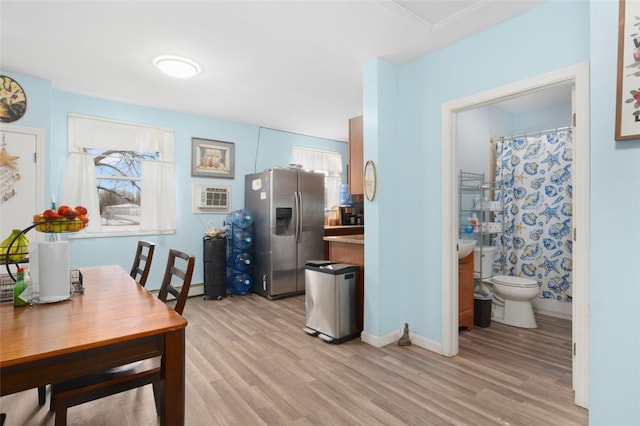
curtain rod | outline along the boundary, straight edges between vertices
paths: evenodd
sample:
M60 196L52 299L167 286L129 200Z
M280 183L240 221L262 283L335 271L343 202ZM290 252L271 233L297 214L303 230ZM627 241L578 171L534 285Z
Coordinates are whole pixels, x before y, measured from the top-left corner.
M559 127L533 132L527 132L517 135L505 136L490 138L490 143L498 142L505 140L512 140L516 138L524 137L529 136L540 136L543 134L547 134L553 132L561 131L566 130L573 128L573 126L569 125L567 126Z

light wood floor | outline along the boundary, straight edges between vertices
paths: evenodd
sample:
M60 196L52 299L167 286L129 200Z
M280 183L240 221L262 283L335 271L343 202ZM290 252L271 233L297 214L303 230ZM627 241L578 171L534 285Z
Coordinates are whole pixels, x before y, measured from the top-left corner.
M358 339L338 345L331 345L304 333L304 295L271 302L257 295L231 297L220 301L191 298L184 309L188 321L187 336L186 424L190 426L231 425L510 425L587 425L588 411L574 405L571 385L570 322L538 315L538 330L526 330L493 323L489 327L460 332L460 355L453 358L443 357L416 346L400 347L394 344L380 349L364 344ZM158 425L151 387L148 386L69 409L69 425ZM8 413L6 425L54 425L47 407L38 407L36 389L0 398L0 411Z

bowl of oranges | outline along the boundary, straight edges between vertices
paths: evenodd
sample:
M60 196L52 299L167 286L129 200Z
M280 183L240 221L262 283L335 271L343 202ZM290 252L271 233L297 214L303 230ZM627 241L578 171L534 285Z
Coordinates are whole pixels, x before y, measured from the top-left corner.
M86 208L82 206L71 207L67 205L62 205L56 209L48 209L39 214L34 215L33 222L37 231L49 233L76 232L85 228L89 221Z

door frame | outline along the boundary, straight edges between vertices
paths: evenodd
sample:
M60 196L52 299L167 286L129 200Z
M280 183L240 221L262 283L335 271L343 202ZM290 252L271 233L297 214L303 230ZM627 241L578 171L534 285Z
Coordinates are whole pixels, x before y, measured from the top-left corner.
M574 176L573 199L573 282L579 282L580 286L574 286L572 309L573 384L575 403L588 409L589 317L589 258L590 236L590 134L589 97L589 63L582 63L442 104L442 245L443 249L442 288L442 355L455 356L458 352L458 264L456 243L458 236L458 218L455 151L455 125L458 112L480 107L562 84L573 84L575 89L574 116L574 141L579 141L573 145L573 170Z
M42 129L5 124L0 124L0 132L23 134L24 135L33 135L36 140L36 175L35 179L36 183L36 212L25 212L25 219L27 222L32 215L44 210L44 192L45 158L45 131ZM38 235L32 239L39 241L44 241L43 235Z

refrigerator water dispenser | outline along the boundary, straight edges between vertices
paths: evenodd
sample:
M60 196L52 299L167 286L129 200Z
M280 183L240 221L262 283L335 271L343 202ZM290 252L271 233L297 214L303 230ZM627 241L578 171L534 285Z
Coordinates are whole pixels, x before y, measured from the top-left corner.
M291 208L284 208L276 207L275 222L276 220L275 233L277 235L293 235L294 230L292 225L293 209Z

